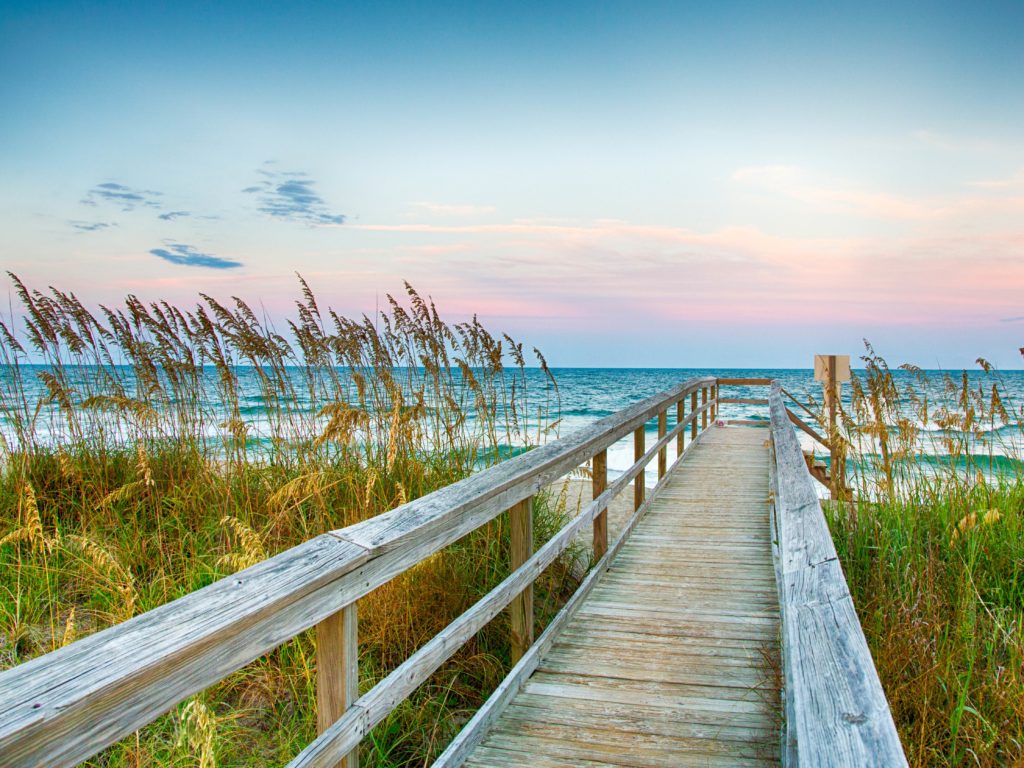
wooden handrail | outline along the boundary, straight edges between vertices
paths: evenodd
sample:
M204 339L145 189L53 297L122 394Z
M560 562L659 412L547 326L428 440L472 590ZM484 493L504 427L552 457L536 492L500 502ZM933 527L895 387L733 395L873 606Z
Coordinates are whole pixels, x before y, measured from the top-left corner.
M765 398L728 398L722 397L718 399L718 403L723 404L737 404L760 405L768 405L768 400Z
M488 728L501 714L524 683L537 668L541 658L553 644L561 630L573 616L626 541L637 524L647 511L662 486L669 481L672 471L689 453L698 442L694 441L688 444L672 463L665 477L660 480L641 506L626 523L607 553L597 562L562 609L552 620L534 645L512 669L503 681L460 732L453 739L434 764L432 768L458 768L469 753L484 737ZM677 430L681 436L695 414L691 414L690 418L681 422L666 438L666 443ZM645 461L649 461L661 444L661 440L645 456ZM616 482L628 483L630 475L625 475Z
M729 378L719 377L717 380L718 385L727 386L770 386L774 380L770 378Z
M603 492L570 521L530 558L483 598L471 607L391 673L355 702L352 708L316 739L289 764L289 768L308 768L333 765L358 744L367 731L380 722L403 700L471 637L506 606L567 548L581 528L591 522L606 509L616 495L643 474L645 467L689 424L685 419L659 440ZM633 515L640 515L647 505L646 498Z
M830 444L824 437L819 434L787 408L785 409L791 422L804 432L817 441L826 449L830 449Z
M523 454L369 520L315 538L177 600L0 673L5 706L0 709L0 752L5 766L72 766L147 724L189 696L212 685L301 632L333 616L373 590L517 504L637 429L690 394L692 411L598 498L590 507L589 520L607 506L607 500L640 474L657 453L689 425L695 436L698 417L705 421L716 400L705 402L714 377L692 379L583 428L573 434ZM384 688L377 699L361 697L321 735L333 732L342 720L352 724L343 741L360 738L387 701L392 708L404 687ZM493 591L488 606L465 614L439 636L433 648L454 649L455 626L469 627L502 601ZM512 574L519 579L553 550L542 548ZM425 656L415 655L398 669L407 671L413 658L426 669ZM555 536L561 541L567 528L586 524L579 516ZM696 408L697 390L704 391L705 403ZM331 762L307 764L335 764L348 752L342 751ZM511 587L500 595L514 595Z
M796 404L808 414L813 419L821 425L821 419L820 415L814 413L810 408L784 388L780 386L781 393L785 395L792 402Z
M786 708L784 758L789 768L808 766L907 766L906 760L887 701L862 630L806 463L781 395L781 388L776 382L769 395L772 443L775 537L777 541L777 572L781 607Z

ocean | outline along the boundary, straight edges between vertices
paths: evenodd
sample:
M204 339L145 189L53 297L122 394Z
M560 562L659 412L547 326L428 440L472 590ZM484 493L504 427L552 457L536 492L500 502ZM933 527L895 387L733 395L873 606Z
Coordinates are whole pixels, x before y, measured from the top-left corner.
M540 421L557 424L543 436L547 440L568 435L585 425L694 377L775 378L802 403L822 399L822 385L814 380L812 369L760 369L686 368L672 369L568 368L552 369L558 391L540 369L528 368L518 375L520 388L525 378L531 412L527 430L532 436L540 425L534 415L538 408L546 415ZM973 436L974 449L1000 456L1019 457L1024 454L1021 423L1021 407L1024 402L1024 371L992 372L968 371L968 385L984 399L995 383L1015 423L1008 426L979 424ZM270 426L258 375L251 369L239 368L238 373L239 411L257 445ZM919 392L927 391L933 413L942 403L956 405L956 395L951 388L960 388L961 372L925 371L929 383L923 389L917 374L896 369L891 374L900 388L913 383ZM17 405L23 394L28 403L46 399L42 376L45 366L22 367L21 378L26 387L24 393L0 392L0 405L7 409ZM49 403L36 420L35 435L39 444L59 444L66 439L56 405ZM923 424L908 399L903 409L925 437L921 442L921 452L941 458L945 446L942 440L928 441L927 436L942 434L935 423ZM633 462L632 436L628 436L609 448L609 471L613 476L626 470ZM767 420L766 406L727 404L720 407L719 419ZM767 386L731 386L723 388L723 397L765 398ZM298 387L299 397L288 406L300 413L317 414L325 404L302 394ZM204 407L209 413L218 414L216 375L211 368L203 396L209 400ZM12 413L0 410L0 432L10 449L18 443L12 427ZM228 414L222 414L208 422L210 442L220 441L218 425ZM804 448L822 450L808 435L797 433ZM657 439L656 421L648 424L648 446ZM845 384L842 391L843 406L850 407L851 385ZM668 413L668 428L675 424L675 408ZM88 368L78 372L84 382L91 377ZM122 369L121 376L131 383L130 369ZM520 445L505 446L512 452L521 449ZM669 449L669 460L674 459L674 443ZM6 373L0 368L0 386ZM863 379L863 370L853 373Z
M779 380L782 387L803 403L822 401L823 389L820 382L815 381L813 369L784 369L768 368L752 369L694 368L672 369L614 369L567 368L554 370L560 393L562 420L560 434L564 435L594 420L611 414L645 397L651 396L687 379L703 376L717 376L725 378L767 378ZM987 393L995 383L1011 414L1015 412L1019 423L1024 402L1024 371L990 372L968 371L969 386L974 390L980 388ZM991 448L994 455L1018 457L1024 455L1024 435L1019 425L1001 426L997 423L993 430L980 426L978 449ZM928 380L927 391L935 406L954 399L946 390L946 376L959 388L962 372L922 371ZM723 404L719 412L719 419L767 420L767 406ZM633 438L625 438L609 450L609 472L623 472L631 466L633 459ZM927 439L930 434L938 435L940 430L933 422L926 426L914 415L913 420L925 436L921 443L923 452L937 458L944 455L944 443ZM763 386L729 386L722 389L722 396L736 398L766 398L768 388ZM900 389L911 383L921 391L918 375L902 370L893 370L892 375ZM809 435L796 431L803 448L821 453L823 449ZM849 410L852 390L848 383L843 385L841 399L844 407ZM648 423L647 445L657 440L657 423ZM668 427L674 426L674 409L670 409ZM790 404L790 408L799 416L806 417L799 408ZM854 370L853 374L864 380L864 370ZM908 401L904 410L911 416L913 410ZM670 449L669 460L674 459L674 444Z

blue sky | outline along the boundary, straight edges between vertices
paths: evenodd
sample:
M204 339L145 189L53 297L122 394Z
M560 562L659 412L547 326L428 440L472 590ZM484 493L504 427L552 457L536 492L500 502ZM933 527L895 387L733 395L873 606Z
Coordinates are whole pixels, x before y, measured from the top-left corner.
M858 351L865 335L891 359L954 367L983 356L1019 368L1024 320L1024 4L557 4L197 4L7 3L0 10L0 248L5 266L34 286L53 284L96 302L111 302L127 293L190 302L198 291L253 300L273 314L287 313L299 270L328 303L345 312L371 311L380 297L410 281L455 319L474 313L542 348L555 365L804 365L815 351Z

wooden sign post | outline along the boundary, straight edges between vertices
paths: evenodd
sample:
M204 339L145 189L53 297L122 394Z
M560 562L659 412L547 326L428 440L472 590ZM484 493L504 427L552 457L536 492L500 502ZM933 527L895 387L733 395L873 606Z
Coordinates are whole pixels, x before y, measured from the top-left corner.
M814 369L816 381L821 381L824 389L824 400L829 416L829 431L831 498L835 500L840 497L845 487L845 467L839 446L840 440L837 424L837 411L841 396L841 384L850 379L851 375L849 355L815 355Z

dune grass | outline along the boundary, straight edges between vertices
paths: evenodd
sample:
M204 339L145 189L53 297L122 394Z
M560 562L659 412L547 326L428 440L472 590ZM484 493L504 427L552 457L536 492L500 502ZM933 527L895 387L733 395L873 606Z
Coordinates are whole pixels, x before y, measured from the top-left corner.
M930 382L919 369L905 367L908 374L897 378L869 347L864 378L854 380L851 406L844 414L844 433L849 439L849 476L858 490L856 503L828 505L828 519L844 571L911 766L1007 766L1024 764L1024 490L1020 457L1011 441L1022 436L1021 413L1008 403L1004 387L988 365L984 385L973 385L965 374Z
M551 375L543 387L528 388L523 347L508 337L495 338L476 321L450 325L410 287L405 305L394 299L379 317L354 320L320 309L305 283L286 337L238 299L228 306L207 297L187 313L166 303L145 304L130 296L122 307L91 312L69 293L32 291L12 277L21 302L19 322L0 325L0 406L4 423L0 477L0 669L13 665L175 599L322 532L358 522L469 475L476 469L543 441L557 418L557 389ZM89 763L107 766L176 765L253 766L284 763L315 737L315 648L309 631L199 694ZM508 516L497 519L360 600L360 677L364 690L380 679L509 573ZM509 623L501 615L363 741L363 763L370 766L420 765L436 754L509 668ZM568 560L553 565L537 582L538 622L545 623L575 586ZM543 541L561 524L566 500L542 495L535 505L537 540Z
M543 388L528 387L523 347L508 337L496 338L477 322L449 325L412 289L377 318L350 319L321 308L303 281L294 319L281 334L239 299L226 306L206 296L190 311L128 297L123 306L91 312L71 294L31 291L14 278L21 320L0 324L0 637L0 668L9 667L183 595L318 534L374 516L544 440L557 423L557 388L550 374ZM1003 766L1024 761L1024 493L1019 455L999 441L1021 436L1023 414L1010 406L996 376L979 389L964 376L931 383L915 368L896 378L869 347L864 376L853 379L851 405L841 412L848 474L858 501L826 508L836 546L912 766ZM190 700L91 761L92 765L254 766L284 763L315 736L315 647L308 631ZM503 516L360 600L361 688L371 686L505 576L509 569L509 521ZM436 755L509 668L508 623L501 615L368 736L361 749L365 766L420 766ZM575 585L569 561L551 567L537 583L538 623L546 623ZM566 515L565 498L540 495L535 508L537 542L549 537Z

